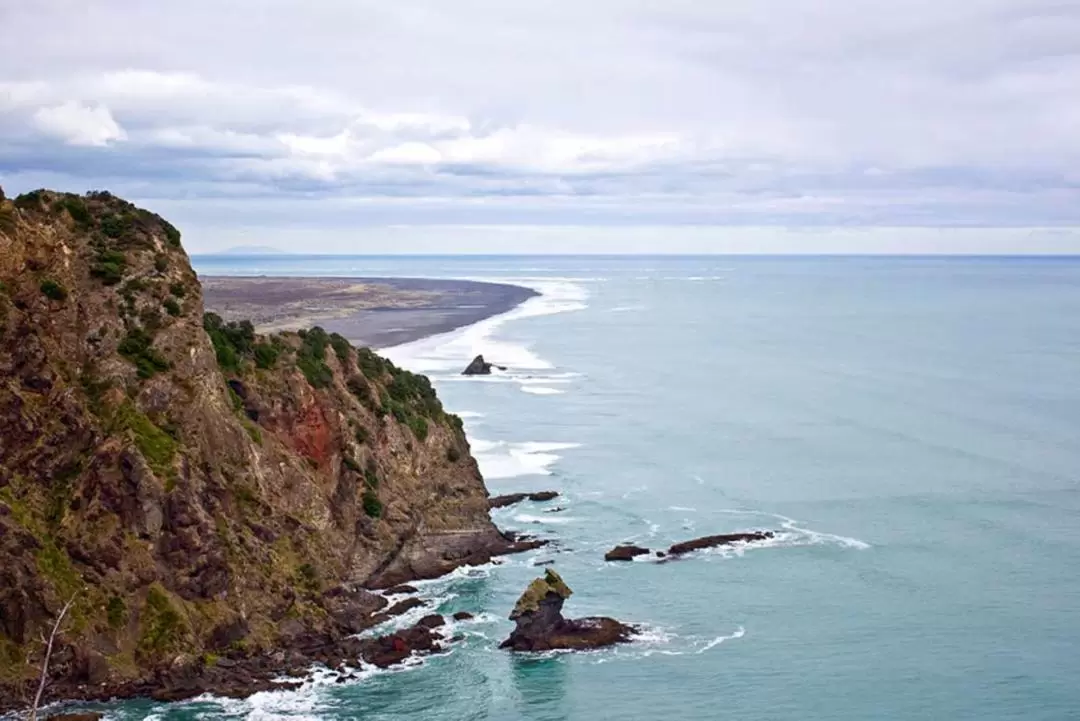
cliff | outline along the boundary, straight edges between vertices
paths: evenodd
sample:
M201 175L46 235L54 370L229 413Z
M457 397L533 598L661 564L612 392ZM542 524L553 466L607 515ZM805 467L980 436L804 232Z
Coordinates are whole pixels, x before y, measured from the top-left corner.
M516 548L489 520L487 493L458 418L444 411L428 381L320 329L267 336L204 314L199 284L173 225L108 193L76 195L37 191L0 202L0 698L20 702L42 657L41 639L68 598L75 598L53 659L51 696L71 695L73 689L149 683L162 668L211 663L218 655L251 656L279 647L300 635L345 633L364 627L381 600L359 591L436 575Z

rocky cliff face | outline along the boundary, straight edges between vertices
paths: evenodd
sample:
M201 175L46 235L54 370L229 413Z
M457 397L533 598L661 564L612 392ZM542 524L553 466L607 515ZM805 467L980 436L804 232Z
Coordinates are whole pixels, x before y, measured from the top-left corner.
M376 355L317 329L268 337L254 335L250 326L204 316L199 283L181 246L179 231L161 218L104 192L79 196L40 191L0 202L0 698L18 699L41 658L40 638L68 598L76 599L52 666L62 686L148 679L156 670L228 653L259 653L300 632L323 633L365 625L356 616L374 609L349 601L358 586L374 588L431 576L512 548L489 520L486 490L457 418L444 412L426 379L401 370Z

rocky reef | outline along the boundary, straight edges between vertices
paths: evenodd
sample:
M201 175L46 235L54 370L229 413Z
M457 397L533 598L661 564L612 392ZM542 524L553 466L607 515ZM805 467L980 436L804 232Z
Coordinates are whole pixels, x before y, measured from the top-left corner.
M491 509L501 508L519 503L525 500L529 500L535 502L547 502L559 496L559 493L555 491L541 491L537 492L508 494L490 497L488 502Z
M614 619L606 617L589 617L578 619L565 619L561 613L564 602L573 593L556 571L547 569L543 578L534 579L519 599L509 617L516 625L510 636L499 647L518 651L542 651L555 649L582 650L598 648L629 641L635 629Z
M671 557L678 557L696 550L714 547L747 543L768 540L775 536L774 531L749 531L744 532L706 536L674 544L666 551L656 551L656 556L660 558ZM605 554L605 561L631 561L638 556L649 554L650 549L630 544L623 544L614 547Z
M170 677L210 683L225 668L273 668L293 650L340 647L347 635L375 623L386 601L362 589L387 588L537 544L500 533L488 516L488 495L458 418L445 412L428 381L318 328L269 336L255 334L251 325L204 314L200 285L182 247L180 231L160 217L102 191L80 196L41 190L0 201L0 711L25 704L43 654L41 639L68 600L73 604L57 638L47 698L98 697L104 688L125 695L167 688Z

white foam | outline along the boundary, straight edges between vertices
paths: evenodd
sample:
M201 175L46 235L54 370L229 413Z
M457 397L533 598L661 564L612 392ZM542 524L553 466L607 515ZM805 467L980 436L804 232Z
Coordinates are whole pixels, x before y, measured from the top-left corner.
M471 442L472 451L485 479L504 479L530 475L551 475L550 467L562 457L554 452L579 447L576 443L544 443L530 442L520 443L494 442L476 439Z
M749 509L730 508L732 509L716 509L715 512L736 515L766 516L781 521L780 526L785 529L786 533L777 533L774 538L751 544L757 547L778 546L835 545L854 549L863 550L871 548L870 544L859 539L815 530L799 526L797 520L780 514Z
M547 515L542 517L528 514L519 514L513 516L513 520L520 523L541 524L553 524L558 525L571 523L577 520L576 518L563 516Z
M676 511L689 512L696 512L698 509L690 507L674 506L669 506L668 510Z
M701 654L728 640L742 638L745 634L745 629L741 626L731 634L719 636L709 641L700 649L695 653Z
M459 417L464 420L485 418L485 414L480 412L472 411L457 411L456 414Z
M525 385L521 390L526 393L537 395L556 395L565 394L564 390L548 387Z

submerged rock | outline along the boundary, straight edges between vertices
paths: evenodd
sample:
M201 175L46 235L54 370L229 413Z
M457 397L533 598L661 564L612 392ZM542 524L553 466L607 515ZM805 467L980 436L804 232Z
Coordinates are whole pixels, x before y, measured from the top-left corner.
M702 537L688 541L674 544L668 550L668 554L675 556L702 549L738 543L745 543L770 539L774 537L774 533L770 531L752 531L739 533L714 535Z
M547 502L559 496L559 493L555 491L541 491L530 493L520 493L506 494L492 497L488 499L488 504L490 509L500 508L518 503L527 500L538 502Z
M462 372L463 375L487 375L491 374L493 368L505 371L506 367L496 365L492 363L485 361L483 355L477 355Z
M629 544L625 544L616 546L605 554L605 561L631 561L634 557L647 554L651 551L649 549Z
M629 641L635 629L614 619L606 617L591 617L579 619L565 619L560 612L564 602L573 593L555 570L547 569L543 578L534 579L519 599L509 617L517 624L509 638L499 646L516 651L541 651L555 649L581 650L602 647Z
M74 713L53 715L48 717L47 721L100 721L103 717L101 713L86 712L84 713Z
M452 618L457 621L468 620L475 618L472 613L465 611L458 611L453 614Z

